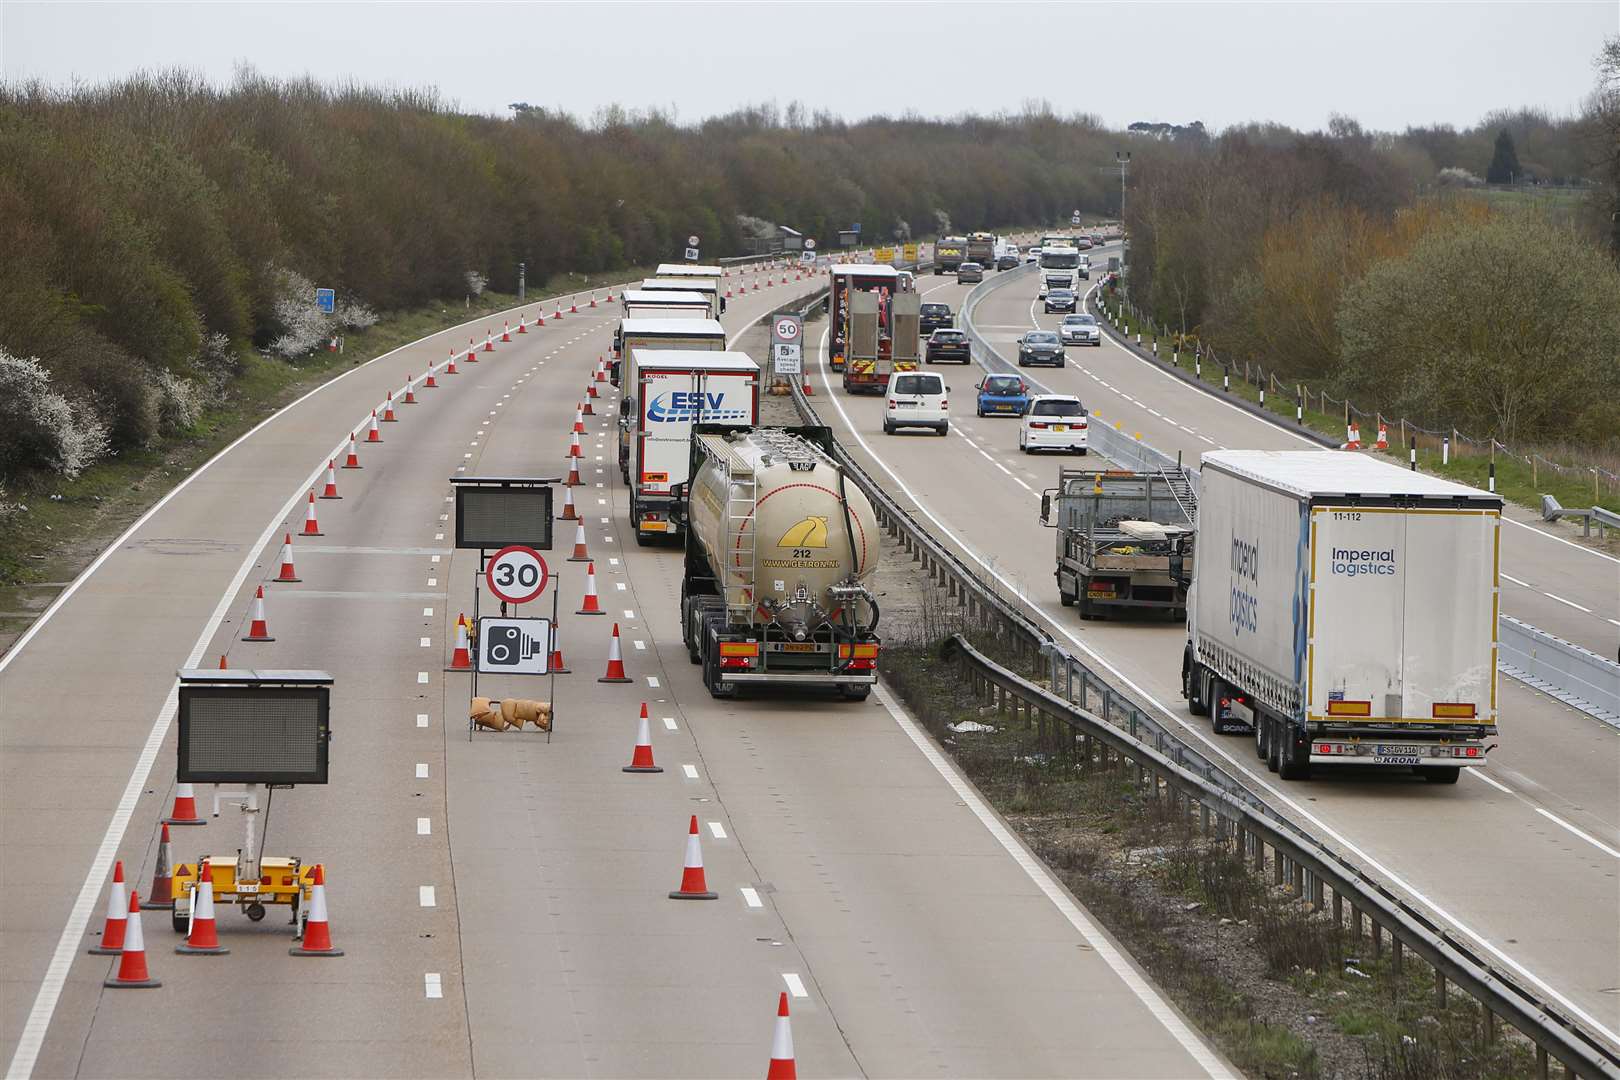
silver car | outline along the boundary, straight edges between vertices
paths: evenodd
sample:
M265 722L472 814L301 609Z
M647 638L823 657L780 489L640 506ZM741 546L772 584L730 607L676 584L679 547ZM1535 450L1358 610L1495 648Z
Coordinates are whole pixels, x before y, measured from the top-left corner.
M981 264L974 262L962 262L957 269L957 280L958 284L967 283L981 283L984 279L984 268Z
M1060 338L1064 344L1080 344L1100 346L1102 337L1100 328L1092 315L1084 313L1073 313L1065 316L1059 328Z

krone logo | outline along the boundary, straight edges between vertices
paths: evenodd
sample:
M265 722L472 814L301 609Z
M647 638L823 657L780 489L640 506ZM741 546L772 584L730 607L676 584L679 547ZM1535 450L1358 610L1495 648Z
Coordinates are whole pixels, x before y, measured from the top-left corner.
M827 544L827 526L828 518L824 516L807 516L788 529L778 542L778 547L787 548L825 548Z

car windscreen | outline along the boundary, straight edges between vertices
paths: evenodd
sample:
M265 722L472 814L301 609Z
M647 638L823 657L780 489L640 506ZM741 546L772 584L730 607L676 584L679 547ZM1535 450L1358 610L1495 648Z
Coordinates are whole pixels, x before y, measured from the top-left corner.
M1069 326L1089 326L1095 323L1094 317L1088 314L1076 314L1065 317L1064 321L1064 325Z
M1040 416L1080 416L1085 414L1080 402L1073 400L1058 399L1038 401L1032 406L1031 415Z
M922 305L920 310L922 314L935 315L943 315L951 313L948 305L936 303L930 303Z
M1050 332L1039 332L1026 335L1026 344L1035 345L1056 345L1059 341L1057 334Z
M944 392L941 378L937 375L903 374L894 378L893 383L894 392L901 394L938 394Z
M1077 251L1071 249L1062 251L1043 251L1040 262L1043 269L1056 270L1074 270L1080 265L1080 257Z
M996 394L1019 394L1022 390L1022 381L1015 377L998 376L987 379L984 385L984 389L987 393Z
M960 343L965 340L965 333L961 331L935 331L931 336L931 340L938 342L954 344Z

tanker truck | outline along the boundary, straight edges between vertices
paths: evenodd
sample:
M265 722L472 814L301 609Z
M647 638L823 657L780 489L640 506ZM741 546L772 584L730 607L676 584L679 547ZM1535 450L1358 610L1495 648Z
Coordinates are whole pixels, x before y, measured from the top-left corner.
M705 424L694 426L691 442L691 474L680 499L686 540L681 602L682 635L692 663L701 665L704 684L715 698L733 697L742 685L771 684L831 687L848 700L864 700L877 680L879 606L868 587L878 560L879 534L871 504L830 455L831 433L826 427L744 428Z

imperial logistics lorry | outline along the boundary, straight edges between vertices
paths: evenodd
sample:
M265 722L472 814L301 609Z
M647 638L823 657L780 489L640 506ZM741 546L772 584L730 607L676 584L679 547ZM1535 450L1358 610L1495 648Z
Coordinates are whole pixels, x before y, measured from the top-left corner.
M1183 692L1194 715L1213 715L1216 731L1253 730L1257 755L1285 779L1308 779L1313 765L1405 766L1431 782L1454 783L1462 766L1482 766L1497 734L1498 533L1503 503L1499 496L1358 454L1332 451L1222 451L1203 454L1198 513L1198 558L1189 599L1188 641L1183 658Z
M691 430L694 423L752 425L757 422L760 374L758 364L742 352L634 349L629 353L631 378L626 391L632 398L629 458L630 517L639 543L645 544L655 536L679 536L681 528L679 516L672 513L676 502L676 489L689 480Z
M884 392L893 372L917 370L920 344L920 296L915 292L911 273L880 264L850 264L830 266L829 311L829 362L834 370L842 372L844 390Z
M610 378L613 385L635 387L639 384L638 374L632 366L627 372L628 360L637 350L648 351L676 350L685 351L720 352L726 349L726 334L720 323L714 320L689 318L629 318L622 320L616 332L616 357L612 364ZM633 388L620 395L618 463L625 483L630 484L630 451L636 426L636 397Z

